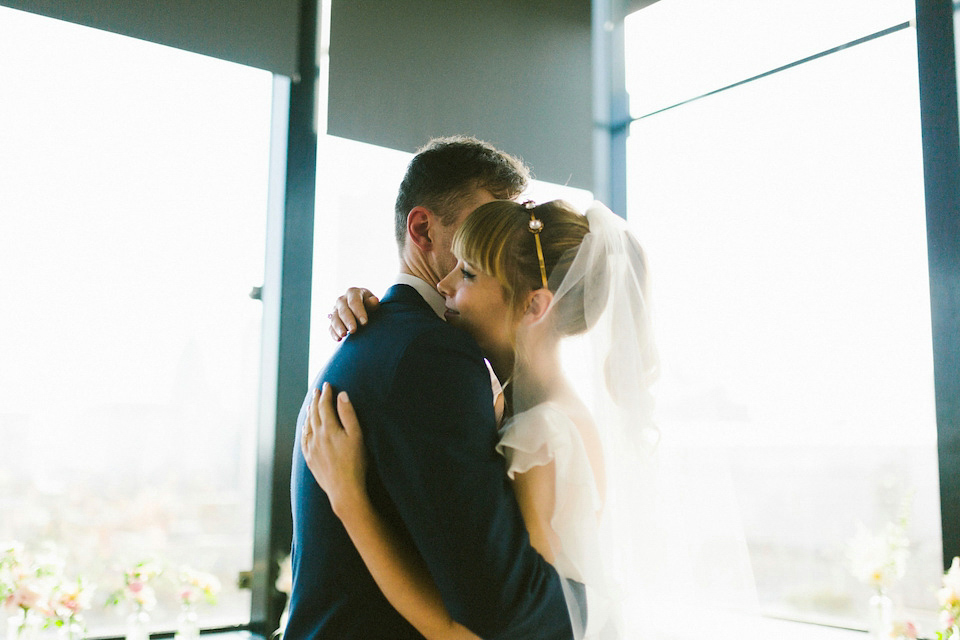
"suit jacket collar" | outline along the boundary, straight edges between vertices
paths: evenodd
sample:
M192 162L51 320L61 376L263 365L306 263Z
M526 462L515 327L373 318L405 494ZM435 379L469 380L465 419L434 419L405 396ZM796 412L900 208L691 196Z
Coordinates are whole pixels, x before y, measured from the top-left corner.
M402 273L397 276L397 284L406 285L415 289L419 295L430 307L439 318L444 319L444 314L446 307L444 297L438 292L436 288L425 281L412 275Z
M415 288L407 284L397 283L390 287L384 295L381 301L383 303L397 303L416 307L433 316L436 317L435 312Z

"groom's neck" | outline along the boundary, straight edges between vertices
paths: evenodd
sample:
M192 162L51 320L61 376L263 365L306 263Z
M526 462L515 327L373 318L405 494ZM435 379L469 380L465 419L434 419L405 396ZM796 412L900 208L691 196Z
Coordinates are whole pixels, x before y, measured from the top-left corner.
M431 262L423 252L418 250L411 250L408 246L402 253L400 259L400 273L407 274L418 278L424 281L435 289L442 278L445 274L438 274Z

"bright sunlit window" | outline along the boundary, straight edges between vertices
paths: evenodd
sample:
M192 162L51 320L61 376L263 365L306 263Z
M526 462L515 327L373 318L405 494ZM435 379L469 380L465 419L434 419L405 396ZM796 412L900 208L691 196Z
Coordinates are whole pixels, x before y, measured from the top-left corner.
M763 612L771 616L864 630L871 624L870 600L883 586L896 618L917 620L928 633L933 629L942 558L915 32L907 27L752 82L651 115L646 114L908 20L913 16L895 2L724 2L725 19L704 20L719 8L701 0L663 0L627 18L628 86L634 108L628 151L630 222L650 254L663 374L658 390L658 415L663 431L683 433L727 453L737 484ZM902 575L880 586L868 574L890 554L881 541L879 556L869 541L889 529L903 533L910 542ZM766 52L760 69L752 52L760 39ZM690 37L691 23L708 37ZM697 60L708 61L701 73L694 70Z
M270 73L0 7L0 273L4 274L0 317L0 541L19 541L35 562L52 545L68 587L80 576L94 589L85 621L90 636L121 635L133 601L106 608L109 594L123 584L123 572L144 561L156 561L164 572L150 583L157 604L149 607L149 630L174 630L180 607L180 567L214 575L221 585L217 605L198 604L201 627L247 624L250 616L250 594L237 588L237 574L252 567L256 421L261 309L248 292L263 281L267 170L272 80Z
M914 4L912 0L816 0L798 1L737 0L722 2L707 2L696 0L660 0L627 18L629 34L625 42L632 116L637 117L730 85L906 22L913 18Z

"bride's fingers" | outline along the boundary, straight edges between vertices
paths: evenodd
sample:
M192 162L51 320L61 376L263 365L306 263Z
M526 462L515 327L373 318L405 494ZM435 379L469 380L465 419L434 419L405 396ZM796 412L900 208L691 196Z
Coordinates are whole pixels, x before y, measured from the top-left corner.
M328 435L342 431L342 426L337 415L334 405L332 387L325 382L319 400L317 419L319 422L321 431Z
M352 332L356 330L357 326L357 321L355 312L351 309L347 294L337 298L333 313L333 320L339 321L347 332Z
M380 301L378 297L370 291L366 289L363 289L363 304L364 308L368 311L375 311L379 309Z
M333 339L337 342L341 341L342 337L337 333L332 325L328 327L328 330L332 338Z
M362 434L359 422L356 414L355 409L346 392L342 390L337 397L337 412L344 429L348 436L361 438Z
M338 342L349 333L349 326L344 324L342 317L342 313L338 305L328 317L330 320L330 329L331 333Z
M306 418L303 425L301 437L301 448L305 458L310 459L311 448L318 424L317 408L317 404L320 393L318 389L314 389L313 396L310 406L307 411Z
M307 423L309 425L312 432L316 432L321 426L319 411L318 407L322 393L320 389L315 389L307 415Z
M369 300L379 302L378 300L370 290L363 288L349 288L345 296L346 305L355 318L360 325L365 325L368 320L368 316L365 301Z

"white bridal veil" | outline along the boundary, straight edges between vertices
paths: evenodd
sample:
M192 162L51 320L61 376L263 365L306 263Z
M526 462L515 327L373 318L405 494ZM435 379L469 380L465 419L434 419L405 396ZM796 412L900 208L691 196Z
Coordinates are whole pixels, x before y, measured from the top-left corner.
M581 518L588 530L574 534L594 550L584 554L588 565L575 576L586 586L586 613L577 586L564 585L577 638L632 638L649 639L697 637L713 624L720 624L727 610L754 611L756 604L752 574L732 485L718 460L654 420L651 388L658 377L659 363L652 335L646 260L641 247L622 219L598 202L586 211L590 229L568 269L555 268L550 284L555 293L551 309L543 321L558 333L564 372L593 417L602 444L603 496L599 518ZM533 395L518 374L512 383L515 415L531 408ZM533 345L524 345L522 333L518 345L518 364ZM586 330L567 336L585 318ZM558 483L578 479L558 474ZM557 496L568 495L559 486Z

